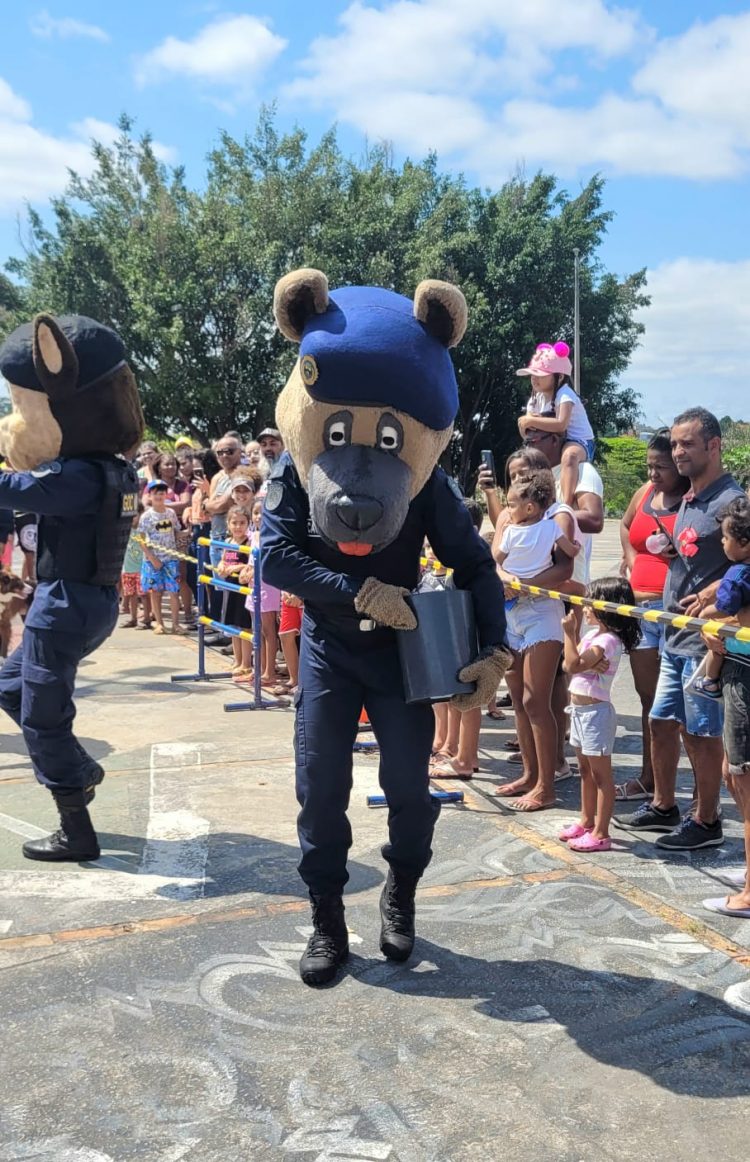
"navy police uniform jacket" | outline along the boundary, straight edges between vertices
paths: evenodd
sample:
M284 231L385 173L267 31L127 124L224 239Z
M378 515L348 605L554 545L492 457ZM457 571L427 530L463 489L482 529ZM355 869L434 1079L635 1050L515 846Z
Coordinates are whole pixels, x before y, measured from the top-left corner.
M441 563L454 570L455 587L472 591L480 649L505 644L504 594L487 544L478 536L467 510L444 472L436 467L423 488L410 504L406 519L396 539L383 550L360 557L346 555L323 540L312 525L307 494L289 455L285 452L271 473L264 510L261 538L261 573L264 581L304 599L306 614L319 629L338 635L356 631L360 641L394 631L382 629L366 635L359 632L360 615L354 610L354 600L364 580L369 577L413 591L418 585L423 542L427 538Z
M65 524L73 531L82 525L91 527L99 515L105 488L102 471L95 461L80 458L63 458L44 465L32 472L0 472L0 507L35 513L40 517L40 532L43 536L44 517L60 518L65 532ZM74 580L55 579L49 580L39 579L26 620L28 628L84 634L117 614L117 594L114 586L101 586Z

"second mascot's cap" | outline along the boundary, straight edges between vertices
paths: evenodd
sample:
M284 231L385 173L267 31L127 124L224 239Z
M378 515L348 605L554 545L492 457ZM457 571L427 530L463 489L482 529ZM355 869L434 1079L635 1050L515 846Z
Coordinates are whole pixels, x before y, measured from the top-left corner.
M75 391L84 391L125 361L125 350L123 342L113 330L85 316L56 316L55 321L72 346L78 361L79 372ZM10 384L44 393L45 389L38 378L33 359L34 323L30 322L20 326L9 335L0 349L0 372Z

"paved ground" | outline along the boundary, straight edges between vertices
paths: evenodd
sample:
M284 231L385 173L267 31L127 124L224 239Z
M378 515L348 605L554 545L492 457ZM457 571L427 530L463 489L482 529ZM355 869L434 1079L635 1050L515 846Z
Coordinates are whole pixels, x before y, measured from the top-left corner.
M722 992L750 972L750 925L706 913L699 901L725 891L720 875L740 863L739 826L728 802L726 844L705 854L661 859L651 842L622 835L616 851L597 859L574 856L553 838L561 822L574 816L577 782L562 784L559 809L523 819L504 810L490 792L508 769L502 745L513 722L488 723L482 738L482 773L466 790L466 807L444 809L438 828L435 859L419 893L419 945L409 965L390 965L377 952L377 900L383 876L384 813L366 808L365 795L377 787L377 758L357 755L351 813L355 831L347 909L354 955L338 986L315 993L300 984L295 966L308 934L308 910L297 879L290 710L224 714L230 684L173 684L170 676L194 668L193 645L122 630L81 671L78 726L83 741L108 769L93 810L106 854L95 864L58 869L31 866L20 857L21 836L45 833L53 821L50 798L31 780L20 737L3 721L0 752L0 1160L53 1159L57 1162L217 1162L229 1158L438 1162L625 1159L746 1159L750 1083L750 1022L723 1006ZM621 723L616 762L622 776L639 762L640 722L627 673L615 691ZM615 529L608 527L597 549L598 572L612 571L618 558ZM690 798L690 779L682 775L681 799Z

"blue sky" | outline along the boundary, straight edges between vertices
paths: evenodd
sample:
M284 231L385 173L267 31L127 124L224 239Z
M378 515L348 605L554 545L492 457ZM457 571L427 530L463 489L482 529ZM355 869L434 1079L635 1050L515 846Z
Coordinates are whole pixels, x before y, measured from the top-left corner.
M314 138L336 120L343 148L358 154L366 137L393 141L398 158L437 149L441 164L482 185L498 186L521 165L529 173L544 167L573 193L597 170L607 178L606 205L617 213L601 253L607 267L621 275L646 265L654 306L644 314L647 334L624 381L641 393L645 418L665 421L687 404L709 403L716 412L750 419L747 387L750 310L750 2L665 0L629 6L600 0L320 0L314 5L282 0L220 4L166 0L50 0L46 7L31 0L3 12L4 53L0 74L0 258L19 251L17 217L26 198L41 210L64 185L66 164L86 171L91 135L106 141L123 110L152 132L164 159L186 165L189 180L200 183L206 154L222 128L237 136L254 127L259 103L277 100L281 125L302 124Z

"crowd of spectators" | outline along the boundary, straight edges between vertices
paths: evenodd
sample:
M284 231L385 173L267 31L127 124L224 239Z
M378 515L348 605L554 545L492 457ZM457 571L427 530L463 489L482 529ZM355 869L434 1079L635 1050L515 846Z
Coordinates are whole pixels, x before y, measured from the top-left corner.
M503 500L489 469L480 470L479 487L484 491L493 534L493 553L506 588L506 610L514 661L506 679L517 730L507 759L523 768L517 778L501 783L495 790L515 810L532 813L555 805L555 783L572 778L577 763L582 777L582 816L562 830L559 837L576 851L610 850L609 823L627 832L657 832L656 846L663 852L698 850L721 845L724 838L720 806L722 773L744 819L746 857L750 859L750 645L655 619L660 611L750 627L750 501L738 483L723 469L721 426L708 410L694 407L676 417L671 427L653 436L644 450L648 480L634 495L621 521L622 562L617 576L590 582L592 540L603 528L603 485L591 460L581 461L572 503L562 500L559 468L565 435L525 425L523 446L506 461ZM611 706L612 682L621 656L628 655L642 714L643 758L639 775L615 785L610 765L617 720ZM517 581L567 594L584 594L638 607L651 621L588 611L563 613L563 602L553 597L517 593ZM438 720L434 772L440 777L467 777ZM709 909L750 918L750 890L746 872L735 880L740 891L724 899L704 901ZM677 769L683 745L694 775L693 803L681 814L676 798ZM576 762L566 759L565 746L571 723ZM550 504L550 469L558 496ZM635 810L617 804L640 801Z

